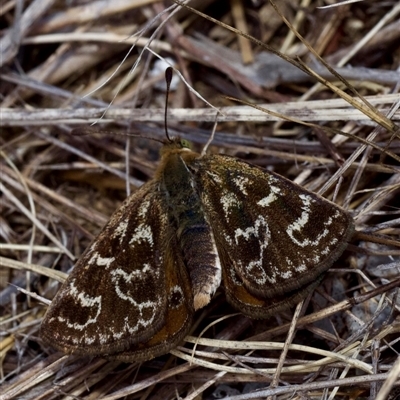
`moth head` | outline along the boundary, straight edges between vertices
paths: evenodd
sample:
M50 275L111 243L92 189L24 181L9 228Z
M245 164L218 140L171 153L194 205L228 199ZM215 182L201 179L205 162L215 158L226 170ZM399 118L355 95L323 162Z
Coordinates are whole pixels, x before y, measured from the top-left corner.
M160 151L160 153L161 157L162 157L174 150L186 150L191 151L191 144L188 140L180 138L181 137L176 137L165 142Z

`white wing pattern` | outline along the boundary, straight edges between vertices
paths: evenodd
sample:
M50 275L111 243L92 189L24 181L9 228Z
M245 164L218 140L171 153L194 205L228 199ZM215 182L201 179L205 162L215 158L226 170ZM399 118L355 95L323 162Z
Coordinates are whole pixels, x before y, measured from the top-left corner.
M354 228L352 218L342 209L333 203L280 176L231 157L218 155L203 156L189 165L197 185L197 190L201 195L205 213L212 229L221 260L225 290L228 298L233 305L245 314L254 318L263 318L295 304L318 285L324 273L342 253L353 233Z
M169 228L164 199L155 182L151 181L143 186L125 201L123 205L116 211L98 236L82 255L64 284L55 297L42 323L41 332L42 338L53 346L67 353L102 355L114 354L118 358L126 359L126 354L117 354L136 347L134 360L147 359L168 351L190 329L193 312L189 282L182 262L170 249L174 246L173 235L167 234ZM169 313L174 315L172 326Z

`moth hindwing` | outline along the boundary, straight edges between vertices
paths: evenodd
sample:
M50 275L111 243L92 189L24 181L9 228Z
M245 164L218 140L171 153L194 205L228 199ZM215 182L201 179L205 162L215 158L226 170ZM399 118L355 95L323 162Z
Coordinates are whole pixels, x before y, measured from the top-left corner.
M343 252L353 232L353 220L344 210L327 200L274 173L267 172L231 157L219 155L201 155L190 150L188 143L178 138L165 143L161 151L161 161L154 178L128 198L81 257L51 304L41 326L41 334L44 341L65 352L86 355L101 355L131 362L150 359L167 352L178 344L191 328L194 311L207 305L222 281L228 301L245 315L254 318L265 318L298 302L320 282L324 273Z

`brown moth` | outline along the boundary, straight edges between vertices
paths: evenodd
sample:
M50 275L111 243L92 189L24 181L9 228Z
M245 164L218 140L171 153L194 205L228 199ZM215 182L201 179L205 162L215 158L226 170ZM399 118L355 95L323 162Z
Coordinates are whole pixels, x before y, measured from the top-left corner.
M345 211L333 203L272 172L266 171L232 157L221 155L204 155L192 151L188 142L179 138L172 139L168 138L161 150L161 160L154 177L126 200L81 257L49 307L41 326L41 336L45 342L67 353L102 356L129 362L147 360L166 353L180 342L191 328L194 312L206 306L222 282L229 303L250 318L265 318L293 306L319 285L325 272L343 252L354 231L353 220Z

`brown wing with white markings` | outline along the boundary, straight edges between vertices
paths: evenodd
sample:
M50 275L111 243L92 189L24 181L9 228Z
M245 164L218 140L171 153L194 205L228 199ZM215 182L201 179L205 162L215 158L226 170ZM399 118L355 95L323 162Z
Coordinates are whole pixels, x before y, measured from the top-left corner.
M193 295L188 273L181 256L177 251L178 247L174 235L169 242L164 264L164 269L166 278L167 296L167 305L164 325L149 340L131 345L126 351L114 354L110 357L126 362L134 362L148 360L160 355L166 354L170 350L178 345L191 329L194 311L193 306Z
M214 235L223 268L224 283L229 301L245 314L257 317L264 317L276 311L294 304L317 284L322 275L343 252L354 230L352 218L338 206L282 177L227 156L211 155L196 159L189 167L195 177L198 192L202 195L203 206Z
M180 289L180 276L171 276L171 254L168 250L168 219L165 204L156 182L152 181L142 187L124 202L121 208L117 210L92 244L83 254L54 299L46 314L41 327L42 338L48 343L64 352L82 354L110 354L123 351L134 344L148 341L161 330L165 328L168 304L175 295L168 285L174 280L177 294ZM165 264L170 269L165 271Z

